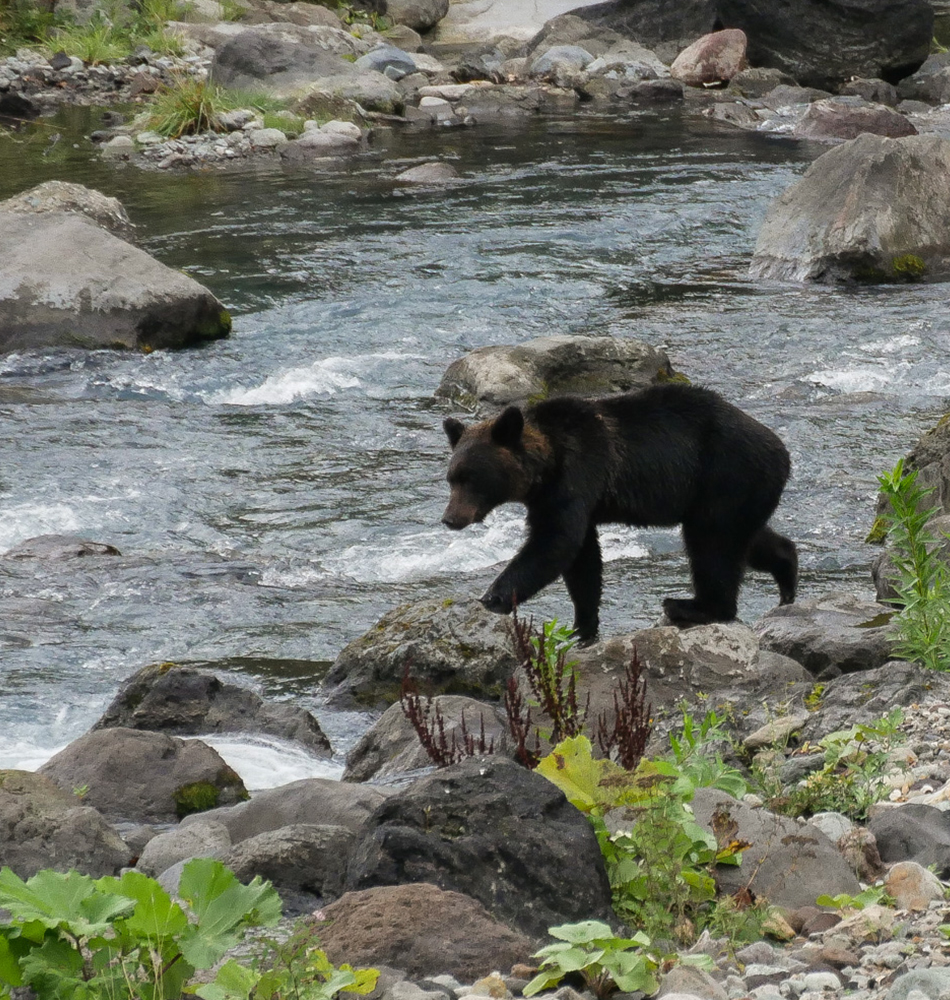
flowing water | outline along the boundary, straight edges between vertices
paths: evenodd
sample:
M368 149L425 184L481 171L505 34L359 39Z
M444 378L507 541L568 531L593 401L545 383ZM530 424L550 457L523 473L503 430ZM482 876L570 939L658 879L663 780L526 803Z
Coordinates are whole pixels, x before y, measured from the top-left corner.
M383 133L369 156L338 175L290 174L277 165L173 176L102 164L77 137L98 126L96 111L77 109L0 140L0 198L53 177L80 181L123 199L145 249L211 287L236 317L233 337L200 350L150 355L57 351L0 356L0 553L39 533L69 533L116 545L123 556L61 563L0 559L0 766L33 767L91 726L124 678L150 661L203 661L272 697L293 697L317 712L339 752L332 768L273 745L215 741L254 788L312 773L332 773L367 719L321 708L318 680L340 649L398 603L430 596L480 593L522 538L522 511L503 507L483 525L450 535L440 524L447 448L440 424L448 409L432 397L447 364L470 349L555 333L611 333L666 347L676 368L721 392L780 433L793 453L794 475L774 523L800 544L803 597L841 587L870 597L868 530L873 520L876 480L944 410L950 389L950 322L943 284L847 290L754 283L745 274L768 202L794 181L819 150L786 140L726 131L685 112L527 121L440 132ZM676 532L606 529L604 633L626 632L655 622L662 596L684 592L689 576ZM395 190L391 175L431 152L452 160L463 179L445 190ZM772 580L755 576L742 591L741 616L751 622L776 602ZM534 614L570 618L567 594L556 584L530 605Z

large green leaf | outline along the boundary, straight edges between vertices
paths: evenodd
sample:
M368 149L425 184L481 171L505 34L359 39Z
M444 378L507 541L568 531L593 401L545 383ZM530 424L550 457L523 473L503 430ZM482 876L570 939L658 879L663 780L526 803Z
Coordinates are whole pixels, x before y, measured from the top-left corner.
M101 933L109 928L116 916L132 908L132 900L98 890L93 879L74 871L63 873L43 869L24 883L8 866L0 870L0 905L10 911L15 919L25 924L39 924L48 928L68 927L75 936L84 938Z
M139 872L132 871L124 873L119 879L109 876L97 880L97 886L134 901L134 910L122 923L122 929L134 939L145 939L159 947L163 941L182 932L189 925L187 916L178 904L174 902L157 881Z
M240 940L242 927L250 924L270 926L277 923L281 915L281 900L273 886L257 877L245 886L218 860L199 858L186 863L179 885L179 894L189 905L197 922L188 925L181 937L181 952L188 961L197 969L210 968L228 949Z
M49 937L40 947L32 949L20 962L24 981L30 985L41 1000L85 1000L89 995L89 989L82 975L84 966L82 954L68 942L59 938Z
M261 974L255 970L240 964L233 959L229 959L218 969L215 980L211 983L203 984L193 989L193 993L204 1000L248 1000L261 978Z
M20 969L20 959L29 949L29 944L19 939L9 940L0 928L0 984L18 987L22 985L23 981Z

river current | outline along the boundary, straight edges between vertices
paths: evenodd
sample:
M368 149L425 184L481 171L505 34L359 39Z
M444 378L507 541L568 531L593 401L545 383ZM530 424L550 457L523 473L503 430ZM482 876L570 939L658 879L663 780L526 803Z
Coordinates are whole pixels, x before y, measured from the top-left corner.
M36 534L74 534L119 547L122 557L54 563L0 559L0 767L34 767L93 724L124 678L151 661L203 662L273 698L295 698L318 714L338 753L332 766L263 742L213 740L252 788L311 774L333 774L367 719L322 708L318 680L341 648L401 601L481 592L522 538L522 511L510 506L460 534L441 527L447 447L440 423L449 408L432 397L447 364L471 349L554 333L614 334L665 347L678 371L719 391L781 434L793 456L794 474L774 523L799 543L804 598L838 588L871 597L867 533L873 520L876 480L944 412L950 392L950 318L944 284L843 289L752 282L746 271L765 209L822 150L787 139L728 131L686 111L532 120L439 132L383 132L368 156L338 174L289 173L276 165L172 176L102 163L78 137L97 126L96 110L74 109L23 132L0 136L0 198L51 178L76 180L122 198L146 251L206 284L233 311L234 335L203 349L178 353L49 352L0 356L0 555ZM614 635L654 623L662 597L685 592L689 576L676 531L617 529L603 531L606 564L603 632ZM446 189L402 190L389 178L429 153L450 159L463 179ZM739 614L750 623L777 601L772 580L754 575L743 590ZM529 606L534 615L570 619L570 601L558 583Z

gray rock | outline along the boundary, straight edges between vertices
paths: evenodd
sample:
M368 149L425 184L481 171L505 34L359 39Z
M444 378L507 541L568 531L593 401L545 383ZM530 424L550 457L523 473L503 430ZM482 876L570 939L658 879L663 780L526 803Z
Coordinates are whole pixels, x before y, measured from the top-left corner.
M323 689L329 704L336 707L384 708L398 701L404 672L408 669L413 679L432 693L459 693L481 698L500 699L507 679L516 664L507 620L486 610L477 600L444 600L431 600L402 605L387 613L369 632L344 647L324 680Z
M449 0L387 0L386 9L387 16L397 25L405 25L419 32L425 32L437 25L446 15L449 9Z
M356 839L352 830L342 826L297 823L246 838L229 849L222 860L225 866L233 872L241 882L247 883L256 876L269 880L282 893L307 893L317 897L335 898L340 895L347 861Z
M892 984L885 995L885 1000L911 1000L910 995L912 991L917 991L929 1000L942 1000L950 990L950 968L926 968L916 969L899 976Z
M527 70L529 76L535 78L551 79L557 81L570 74L578 74L594 60L593 55L585 49L577 45L559 45L546 49L530 61Z
M747 40L744 32L733 27L703 36L680 53L670 66L670 75L690 86L697 87L729 81L745 67Z
M885 876L884 887L889 895L895 900L896 907L901 910L927 910L932 902L944 899L944 887L940 880L929 870L916 862L906 861L893 864Z
M120 551L112 545L91 541L73 536L50 534L30 538L7 550L1 558L8 559L33 559L55 561L102 556L121 556Z
M854 829L854 824L849 818L838 812L818 812L809 818L808 823L821 831L828 839L837 844L840 839Z
M180 862L196 857L222 858L232 845L230 835L224 825L216 821L205 819L199 815L195 822L186 827L179 826L151 838L145 846L135 866L145 874L155 877Z
M61 347L116 348L178 348L229 335L231 324L230 315L212 294L188 276L163 265L148 254L76 214L49 211L38 214L0 211L0 351Z
M871 103L892 107L896 107L899 99L896 87L892 84L880 79L863 79L857 78L846 82L840 88L841 95L852 96L858 96Z
M62 181L48 181L1 202L0 211L27 213L68 213L83 216L122 239L131 242L134 238L134 226L120 201L79 184Z
M410 73L416 72L416 64L409 54L391 45L381 44L356 60L355 69L362 72L372 71L384 74L392 80L397 80Z
M902 276L919 277L918 265L928 277L947 277L950 267L950 140L931 136L911 136L900 139L864 134L825 153L810 166L801 179L771 204L757 242L750 272L753 277L833 282L855 280L897 280ZM831 212L828 205L840 206Z
M948 99L947 90L950 79L950 52L931 53L915 73L900 80L896 90L900 99L921 101L930 104L943 104Z
M165 822L220 804L231 804L248 796L240 778L212 748L198 740L184 740L168 735L122 728L90 732L71 743L40 768L39 772L64 789L86 788L85 800L109 818L148 822Z
M786 84L781 84L768 91L762 98L762 103L771 108L783 108L803 104L808 104L830 98L832 95L826 91L816 88L809 88Z
M350 891L410 882L427 882L474 897L497 918L529 935L544 935L553 924L591 918L607 919L611 913L611 893L596 837L588 820L548 780L504 757L470 758L421 779L389 798L368 821L350 860L345 887Z
M895 138L917 135L917 129L904 115L885 105L870 103L858 96L824 99L810 104L802 119L794 127L792 135L797 138L811 139L826 142L841 142L853 139L865 132Z
M367 818L387 797L387 791L375 787L344 783L328 779L310 778L256 793L250 800L234 806L210 810L200 815L201 820L212 820L226 825L233 845L249 838L295 824L342 826L356 833ZM200 820L198 816L185 818L180 825L183 829Z
M336 102L348 102L362 109L384 113L397 113L403 108L404 96L396 83L386 75L372 70L361 72L350 66L349 71L315 79L301 94L297 106L297 110L308 110L313 107Z
M368 46L340 28L321 26L302 26L285 23L269 23L248 28L216 49L210 75L214 82L229 89L260 90L279 96L293 95L318 78L334 75L349 75L355 72L353 65L345 57L360 57Z
M773 91L780 85L795 85L794 79L779 69L761 67L745 68L731 79L731 89L737 90L746 97L760 98Z
M715 876L721 892L732 893L745 886L774 905L791 909L814 904L818 896L825 893L833 896L840 893L855 895L861 890L857 879L833 843L815 827L802 827L795 820L773 814L764 809L753 809L714 789L702 788L697 790L692 805L698 823L711 831L713 814L723 809L738 825L736 836L753 844L744 854L740 867L720 866Z
M330 744L313 715L304 709L288 703L267 703L253 691L225 682L210 672L169 663L147 665L125 681L114 699L94 726L94 730L116 727L163 732L181 736L206 733L247 732L272 736L298 743L316 755L327 758L330 754Z
M939 878L947 878L950 873L950 813L931 806L916 804L903 804L873 813L867 824L875 838L881 859L886 863L913 861L925 867L935 866L935 871Z
M465 408L484 412L515 403L519 404L561 394L596 396L645 387L672 373L667 354L640 341L624 338L556 335L537 339L515 346L495 346L479 348L452 364L445 374L435 394L452 400Z
M763 648L781 653L794 659L816 676L834 677L841 673L871 670L881 666L891 658L893 628L889 624L892 611L881 605L861 599L849 594L832 593L821 597L775 608L766 613L754 626Z
M360 141L351 136L325 131L321 129L307 130L298 139L288 142L280 148L281 158L288 162L295 164L303 164L328 158L336 158L354 155L361 151L362 145Z
M64 790L47 777L36 773L16 770L0 770L0 857L3 865L8 866L22 879L29 878L41 869L48 868L64 871L72 869L94 877L115 874L131 861L131 851L101 814L70 789Z
M432 765L433 761L421 744L415 728L406 716L401 702L390 706L348 754L343 781L365 782L399 775ZM495 753L503 753L508 745L507 723L493 706L460 695L441 695L431 699L429 706L433 727L438 716L449 749L454 745L460 750L466 746L467 738L471 738L474 746L480 746L483 738L486 745L492 745Z
M443 162L432 162L422 164L405 170L396 175L394 179L396 183L407 185L441 185L458 179L458 172L451 164Z
M897 78L927 58L933 33L933 8L924 0L849 0L843 3L824 0L717 0L716 7L721 23L745 31L749 41L748 58L752 65L780 68L803 84L830 89L853 77Z
M456 108L456 113L463 118L470 118L475 121L489 121L538 114L545 105L545 96L537 85L525 86L501 85L489 87L473 87Z

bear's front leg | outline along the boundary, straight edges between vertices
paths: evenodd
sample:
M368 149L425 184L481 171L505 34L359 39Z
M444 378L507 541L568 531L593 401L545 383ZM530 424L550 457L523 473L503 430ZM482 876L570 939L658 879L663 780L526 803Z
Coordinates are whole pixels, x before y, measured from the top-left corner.
M515 607L531 599L543 588L571 569L583 549L589 553L589 547L584 548L588 530L588 518L585 512L571 503L555 504L555 513L529 511L528 522L529 532L527 540L505 569L492 584L479 601L490 611L502 614L511 613ZM598 566L600 558L595 531L593 540ZM600 597L598 580L595 610Z

